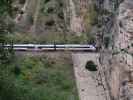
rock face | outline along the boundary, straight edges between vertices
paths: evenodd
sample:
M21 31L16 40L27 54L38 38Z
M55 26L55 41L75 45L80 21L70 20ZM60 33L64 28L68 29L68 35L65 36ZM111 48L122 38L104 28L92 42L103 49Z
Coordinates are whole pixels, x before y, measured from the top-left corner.
M115 42L116 41L114 45L115 45L116 51L117 49L120 53L116 55L119 63L121 64L120 67L122 68L122 72L120 74L120 80L121 78L120 83L123 85L120 85L120 98L121 100L125 100L127 99L132 100L133 98L133 75L132 77L133 73L133 45L132 47L133 39L133 4L132 0L126 0L120 5L119 10L119 14L117 18L118 31L117 40L115 38Z
M131 53L133 52L132 50L133 46L132 48L133 36L133 2L128 0L126 1L120 5L119 10L119 14L117 19L118 23L117 21L118 26L119 30L118 28L118 34L119 32L115 45L116 43L116 47L119 49L123 49L126 50L126 51Z
M40 0L32 0L32 2L29 0L25 0L25 1L22 5L21 3L21 7L18 9L20 10L17 14L15 20L17 26L22 28L23 30L28 31L29 31L32 25L36 23L38 15L37 14L39 13L37 13L39 10L38 5L40 5Z
M63 29L65 24L64 13L63 11L65 7L64 4L65 1L59 0L60 1L50 0L25 0L25 3L21 5L20 10L20 11L24 11L23 12L22 14L21 12L16 15L16 22L17 26L19 26L25 30L25 29L24 28L30 27L25 31L32 31L36 32L41 31L43 32L49 30L56 30L60 31L60 30L63 26ZM17 20L19 17L20 19L19 15L20 17L21 15L21 20Z
M91 0L78 0L77 5L76 4L75 2L74 4L74 0L69 0L70 6L70 13L71 11L70 19L70 28L73 32L81 34L82 33L86 31L84 19L85 16L84 15L88 13L89 8L87 7L91 4L92 4Z
M133 1L131 0L126 0L119 5L116 13L112 13L115 15L113 25L111 29L112 34L108 37L112 38L112 40L110 44L112 44L110 50L110 47L106 48L107 49L103 48L102 50L100 59L101 63L102 70L104 74L103 75L103 79L105 82L105 84L104 84L107 90L108 98L108 100L133 100L133 45L132 47L133 39ZM104 37L106 34L108 33L104 33Z
M23 27L23 28L30 27L27 29L31 28L32 30L36 30L36 29L41 31L44 32L52 30L55 31L68 31L73 33L77 33L78 36L80 34L88 31L87 30L88 25L90 25L92 20L95 20L92 18L90 18L89 11L90 13L89 9L93 7L93 5L92 0L61 0L57 1L53 0L24 0L26 1L22 4L17 3L19 4L17 5L22 5L18 8L24 13L18 13L15 20L17 25ZM93 10L95 9L91 9L93 14ZM35 27L32 27L33 26Z
M70 5L70 10L71 14L70 19L70 27L71 31L75 32L80 34L81 33L84 31L83 18L81 16L77 16L76 10L76 6L73 0L71 0L69 1Z

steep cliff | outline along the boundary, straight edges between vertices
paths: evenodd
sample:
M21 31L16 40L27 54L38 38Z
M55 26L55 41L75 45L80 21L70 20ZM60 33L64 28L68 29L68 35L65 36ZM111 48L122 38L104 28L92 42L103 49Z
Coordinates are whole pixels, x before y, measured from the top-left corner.
M16 43L25 43L21 37L27 37L26 44L27 42L34 43L83 43L94 43L95 37L94 37L97 30L96 23L97 25L97 13L94 1L90 0L56 0L58 1L52 0L14 0L14 1L13 5L15 10L14 13L15 31L15 35L8 36L12 38L13 38Z
M61 0L57 1L53 0L21 0L23 1L23 3L19 2L20 0L16 3L17 7L19 4L19 8L20 12L17 13L15 21L16 21L17 25L19 25L25 27L32 26L32 25L37 27L36 29L44 32L44 31L48 30L65 31L73 32L78 34L86 32L89 32L91 27L94 22L94 21L96 18L96 11L95 11L93 2L90 0Z
M109 100L132 100L133 98L133 45L132 47L133 39L133 4L132 0L126 0L122 2L112 2L117 5L111 10L109 9L105 9L110 12L110 10L112 15L110 22L112 21L112 25L108 29L109 23L106 27L107 23L104 25L102 26L107 29L107 31L103 29L102 32L102 46L100 60L102 70L101 71L102 77L104 82L105 82L104 86L105 86L107 91L108 97ZM108 18L109 18L109 16L105 16ZM102 19L105 20L105 18ZM108 34L107 32L108 30Z

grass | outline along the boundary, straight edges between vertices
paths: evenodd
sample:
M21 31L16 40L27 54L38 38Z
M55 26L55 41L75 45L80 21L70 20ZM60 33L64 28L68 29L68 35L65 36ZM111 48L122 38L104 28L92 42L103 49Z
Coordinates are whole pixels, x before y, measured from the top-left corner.
M17 89L18 93L20 93L18 96L19 100L79 100L77 93L77 91L74 77L73 72L72 64L69 58L68 57L60 56L55 58L55 57L41 56L26 55L18 58L17 58L16 62L17 62L14 66L13 73L15 78L15 82L14 83ZM19 71L16 75L16 68L20 70Z

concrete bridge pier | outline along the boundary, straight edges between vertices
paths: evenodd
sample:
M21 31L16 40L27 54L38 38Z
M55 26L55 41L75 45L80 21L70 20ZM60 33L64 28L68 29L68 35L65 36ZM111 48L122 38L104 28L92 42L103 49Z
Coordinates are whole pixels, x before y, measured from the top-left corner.
M105 93L105 92L102 86L98 85L98 81L97 80L98 76L96 75L98 75L98 71L94 72L89 71L85 68L86 62L91 60L92 62L93 60L96 65L99 65L99 53L72 53L72 58L74 66L74 72L76 79L77 86L80 99L81 100L106 100Z

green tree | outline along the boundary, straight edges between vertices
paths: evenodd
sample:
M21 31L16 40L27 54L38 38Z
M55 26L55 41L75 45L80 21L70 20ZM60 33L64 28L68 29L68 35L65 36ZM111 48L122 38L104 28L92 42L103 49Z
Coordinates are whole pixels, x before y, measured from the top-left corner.
M13 98L15 97L14 93L15 95L14 91L15 92L13 81L10 72L11 74L11 69L10 71L11 66L10 65L11 59L13 55L13 49L11 48L5 48L5 45L8 43L10 43L9 39L7 38L6 37L7 34L11 33L12 28L10 23L8 19L12 16L12 10L11 3L12 5L12 0L0 0L0 100L17 100Z
M5 36L10 33L11 33L12 29L12 27L11 22L10 24L8 20L12 15L12 10L11 3L12 5L12 0L0 0L0 8L1 6L0 11L0 64L7 63L7 61L9 61L8 57L9 59L10 57L11 52L12 54L12 49L10 48L6 49L8 48L4 48L4 44L5 45L10 42L8 38Z
M0 11L0 17L4 17L8 15L11 15L12 13L12 8L11 3L12 5L12 0L0 0L0 8L1 6Z

